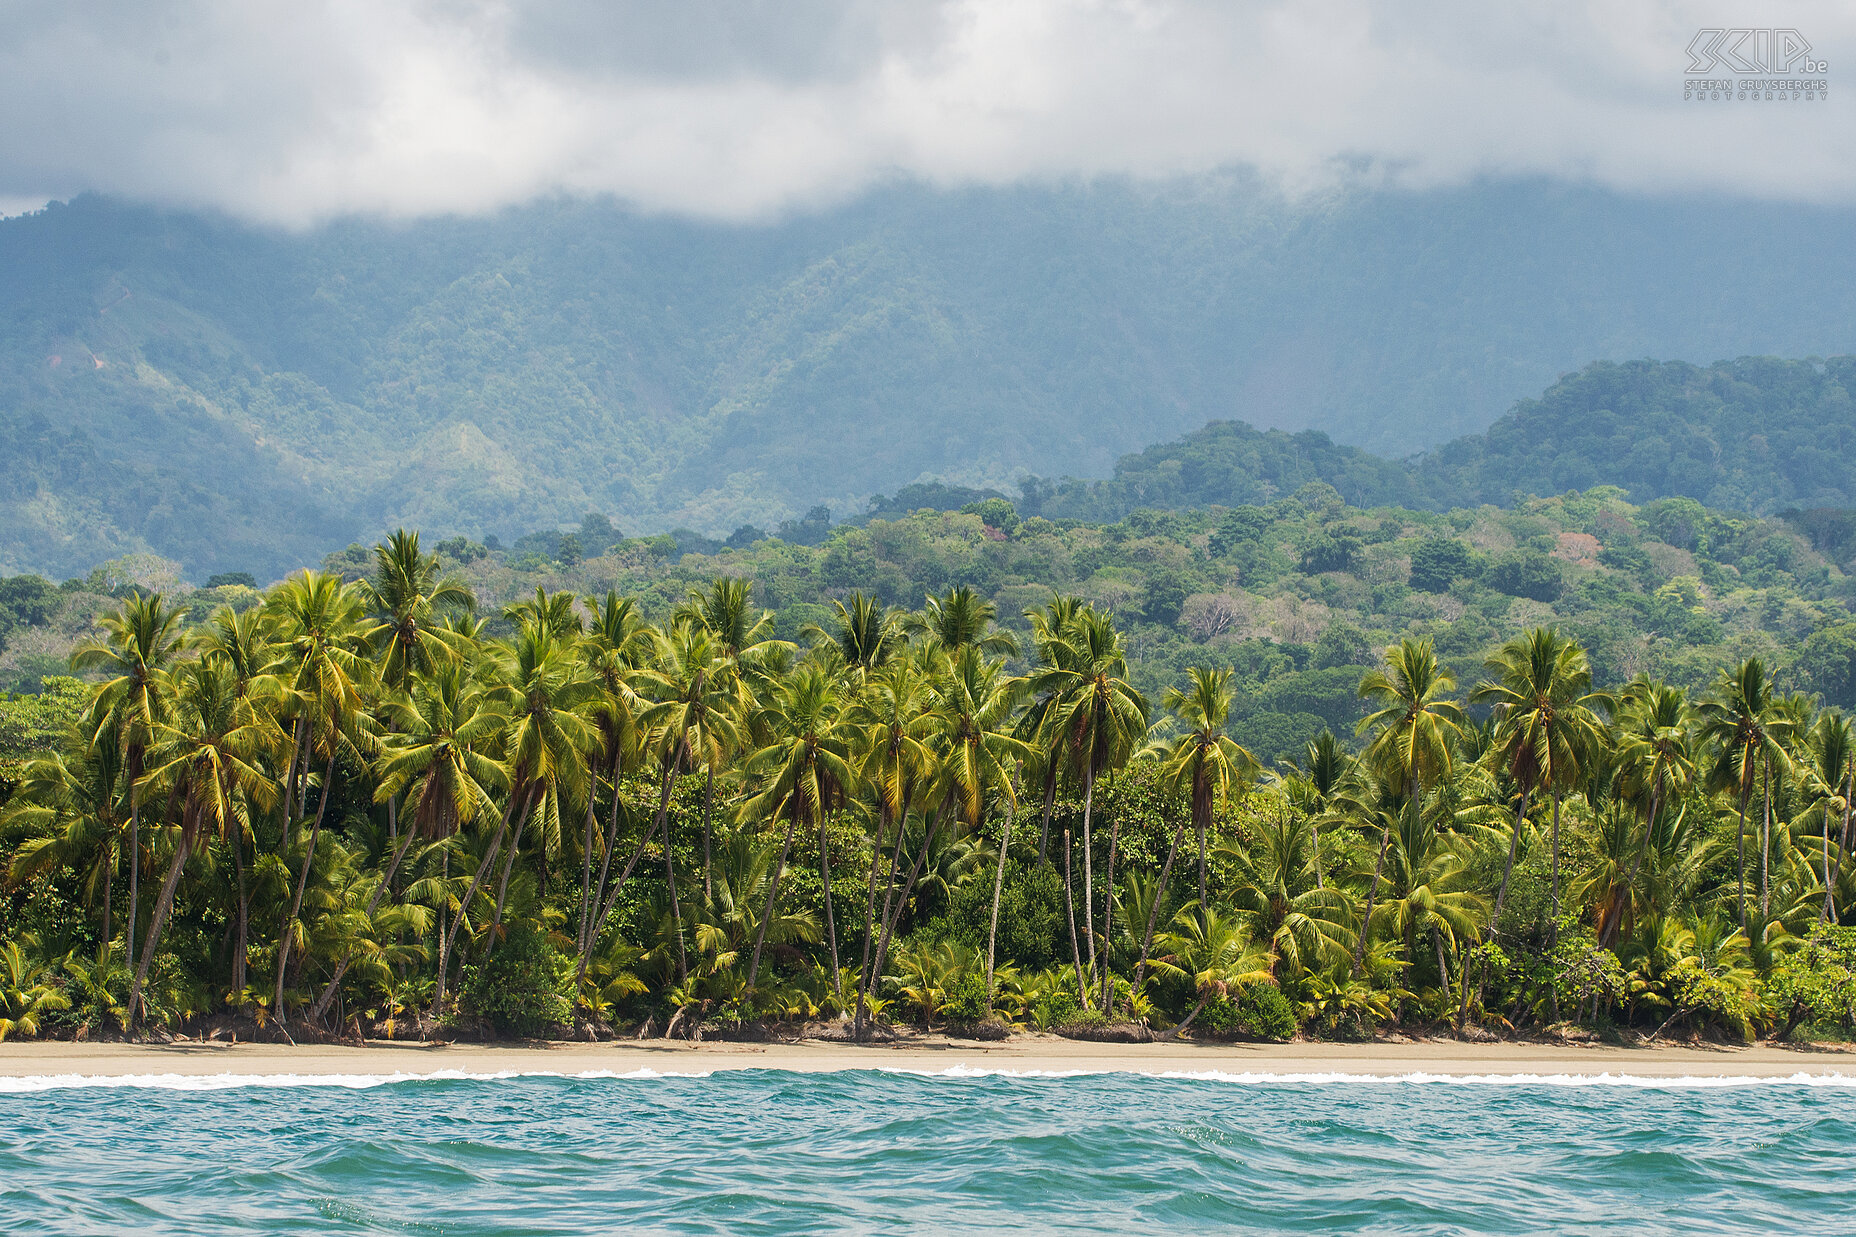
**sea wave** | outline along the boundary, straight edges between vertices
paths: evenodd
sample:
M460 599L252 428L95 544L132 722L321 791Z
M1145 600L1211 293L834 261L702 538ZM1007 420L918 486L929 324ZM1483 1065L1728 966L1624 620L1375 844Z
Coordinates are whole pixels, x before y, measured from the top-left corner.
M1538 1087L1610 1087L1656 1089L1713 1089L1781 1086L1856 1088L1856 1076L1836 1071L1799 1071L1786 1075L1724 1074L1645 1075L1622 1072L1576 1072L1452 1073L1418 1070L1393 1073L1354 1071L1269 1071L1024 1068L958 1064L935 1069L904 1066L854 1066L825 1070L786 1070L775 1067L748 1067L758 1073L799 1076L818 1073L899 1075L928 1079L963 1080L981 1079L1044 1080L1112 1076L1259 1086L1349 1084ZM26 1094L75 1089L142 1089L209 1092L246 1088L333 1088L357 1090L428 1082L490 1082L517 1079L603 1080L641 1081L703 1078L746 1070L661 1070L645 1067L631 1070L517 1070L477 1071L450 1069L422 1072L361 1073L69 1074L0 1077L0 1094Z
M271 1073L163 1074L0 1076L0 1095L91 1088L123 1088L191 1091L220 1091L246 1087L328 1087L360 1090L409 1083L462 1081L481 1082L531 1078L640 1080L707 1077L714 1071L664 1071L644 1068L626 1071L608 1070L568 1071L527 1070L473 1071L450 1069L426 1072L360 1073Z

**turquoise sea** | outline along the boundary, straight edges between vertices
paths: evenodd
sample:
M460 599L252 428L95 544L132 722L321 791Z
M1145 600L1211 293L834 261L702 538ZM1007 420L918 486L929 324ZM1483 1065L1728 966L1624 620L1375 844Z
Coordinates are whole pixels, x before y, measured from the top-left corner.
M1726 1084L1518 1079L1471 1081L1182 1077L744 1071L703 1077L653 1076L295 1080L0 1080L0 1231L71 1234L357 1233L398 1234L1184 1232L1291 1233L1787 1233L1856 1231L1856 1079Z

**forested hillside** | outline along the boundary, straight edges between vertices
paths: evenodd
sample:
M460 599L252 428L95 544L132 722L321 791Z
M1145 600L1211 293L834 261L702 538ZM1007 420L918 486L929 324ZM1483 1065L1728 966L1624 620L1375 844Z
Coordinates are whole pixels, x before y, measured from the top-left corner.
M180 562L189 580L238 569L271 579L329 547L399 526L504 538L602 510L628 530L770 528L822 504L843 518L877 495L930 479L1013 494L1019 475L1105 477L1122 454L1223 419L1290 430L1261 463L1169 478L1159 457L1128 474L1132 500L1073 513L1109 519L1132 507L1268 500L1319 476L1356 503L1503 500L1510 473L1549 490L1650 476L1654 461L1625 457L1631 477L1557 473L1535 432L1437 457L1452 479L1409 494L1395 466L1293 436L1307 429L1396 460L1475 430L1591 358L1799 356L1845 352L1854 288L1847 213L1783 205L1680 205L1525 183L1284 203L1241 183L1198 181L1149 190L1113 184L951 192L897 186L838 209L747 227L642 217L609 203L551 201L490 217L395 224L355 220L296 235L89 198L0 226L0 570L72 575L107 557L149 550ZM1672 461L1711 461L1698 445L1760 403L1771 375L1740 375L1735 391L1693 392L1676 376L1642 398L1668 415ZM1718 444L1729 471L1710 501L1765 510L1757 450ZM1794 382L1797 412L1822 415L1825 393ZM1802 503L1835 489L1816 480L1795 487ZM1767 436L1774 458L1794 458L1793 444Z
M747 526L724 542L686 534L627 538L603 516L489 546L461 537L427 542L471 588L493 633L501 630L500 606L564 589L591 598L615 589L657 620L718 574L749 579L781 638L804 642L853 591L901 608L964 586L1022 635L1025 612L1071 592L1110 612L1127 633L1132 681L1155 697L1200 664L1234 667L1233 734L1266 761L1294 751L1325 727L1346 735L1363 711L1356 684L1378 649L1403 636L1425 636L1465 678L1495 646L1521 627L1551 622L1587 646L1596 675L1615 683L1648 673L1698 691L1720 665L1758 655L1787 688L1817 692L1829 703L1856 707L1856 533L1845 522L1763 519L1712 510L1684 497L1631 505L1616 488L1444 512L1348 506L1332 487L1316 481L1268 502L1170 513L1145 508L1110 523L1027 516L1003 498L982 499L954 512L924 509L848 526L794 521L775 534ZM260 598L253 575L227 575L189 592L173 563L147 557L110 563L60 586L28 577L0 581L0 685L18 690L65 671L67 656L99 610L137 591L182 597L195 622L221 604L247 608ZM373 553L359 543L323 558L320 567L356 580L372 571Z

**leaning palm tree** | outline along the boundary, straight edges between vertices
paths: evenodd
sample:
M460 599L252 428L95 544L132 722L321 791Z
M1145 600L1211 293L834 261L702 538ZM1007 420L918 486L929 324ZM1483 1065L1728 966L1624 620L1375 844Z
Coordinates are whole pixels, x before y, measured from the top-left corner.
M269 745L269 718L255 718L241 706L233 673L223 662L209 659L188 664L180 673L173 721L161 723L150 751L150 768L144 780L152 787L167 791L170 803L178 800L180 826L172 859L158 899L143 952L132 981L127 1009L131 1028L139 1018L142 992L183 868L204 836L224 836L248 803L264 810L277 789L257 762L258 754Z
M858 772L851 785L859 788L877 822L867 889L863 955L854 1030L860 1040L863 1034L868 999L882 976L890 938L907 898L896 899L907 816L936 778L937 758L931 742L940 724L935 714L934 675L916 657L899 656L866 681L864 691L853 700L844 717ZM877 918L876 892L887 844L889 856L881 918Z
M135 952L141 861L140 822L140 792L146 753L157 725L163 720L173 691L168 673L180 657L183 643L179 627L185 611L167 605L162 594L136 594L125 600L119 612L98 619L104 635L82 642L72 654L71 667L81 673L100 673L107 677L96 693L91 712L93 734L108 730L118 733L129 800L129 900L125 955L131 958Z
M1186 791L1198 846L1198 883L1200 911L1208 909L1207 868L1207 840L1215 804L1254 782L1261 768L1249 751L1224 734L1234 699L1231 670L1196 667L1190 671L1190 689L1167 688L1162 705L1180 718L1188 730L1158 751L1165 781ZM1159 904L1157 897L1149 910L1134 986L1139 990L1151 950ZM1184 819L1178 817L1158 881L1162 892L1166 890L1183 833Z
M1221 915L1215 908L1203 911L1189 905L1176 916L1174 928L1161 939L1163 955L1155 961L1156 971L1188 980L1199 1000L1188 1013L1168 1034L1173 1038L1184 1032L1211 1000L1228 996L1233 989L1248 983L1271 983L1267 950L1252 941L1243 921Z
M1644 817L1641 841L1622 880L1623 887L1630 888L1651 850L1654 834L1666 804L1686 791L1696 776L1693 746L1694 715L1681 689L1661 682L1641 678L1626 686L1622 694L1616 730L1618 774L1618 789L1625 798L1640 805ZM1622 926L1623 916L1612 916L1600 932L1600 945L1609 948L1615 943Z
M367 902L364 915L372 919L415 838L431 842L448 838L482 818L496 816L495 796L509 785L509 768L494 756L508 718L489 701L484 689L454 663L412 677L407 693L390 698L385 709L389 723L373 798L379 803L406 794L405 829ZM352 958L344 953L311 1016L318 1020L325 1014ZM448 959L441 955L439 989L441 1005Z
M1463 721L1462 709L1445 697L1456 686L1453 674L1438 663L1430 640L1406 639L1384 651L1385 668L1370 670L1361 681L1359 695L1380 707L1357 724L1357 733L1374 735L1365 752L1365 761L1383 778L1403 792L1406 812L1418 813L1424 788L1449 772L1453 758L1452 743ZM1380 843L1353 960L1356 975L1362 964L1393 822L1389 815L1382 823Z

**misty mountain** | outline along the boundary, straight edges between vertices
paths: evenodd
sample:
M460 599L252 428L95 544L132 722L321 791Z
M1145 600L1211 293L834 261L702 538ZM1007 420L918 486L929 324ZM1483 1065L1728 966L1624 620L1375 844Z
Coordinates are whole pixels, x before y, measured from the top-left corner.
M244 568L264 577L399 523L476 536L516 533L602 511L629 533L684 526L717 536L747 522L769 527L823 504L844 515L878 494L930 479L1010 491L1021 475L1106 477L1123 455L1221 420L1326 436L1360 477L1430 491L1441 482L1390 463L1481 429L1591 358L1809 356L1846 351L1853 288L1848 211L1790 205L1655 200L1533 183L1488 184L1423 194L1359 193L1289 204L1241 180L1198 180L1156 187L1117 183L953 191L898 185L839 208L747 227L642 215L610 202L556 199L482 218L344 222L296 234L92 197L0 224L0 571L69 573L112 555L148 548L182 561L191 576ZM1458 459L1460 497L1510 491L1506 458L1484 446Z

